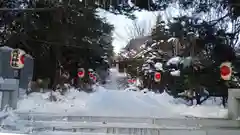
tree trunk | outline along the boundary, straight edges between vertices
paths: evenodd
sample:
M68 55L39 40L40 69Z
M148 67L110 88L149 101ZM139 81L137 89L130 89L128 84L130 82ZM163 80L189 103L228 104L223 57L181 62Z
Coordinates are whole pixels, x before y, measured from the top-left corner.
M57 61L55 53L53 46L51 46L50 49L50 56L49 54L50 58L50 64L49 62L50 65L49 70L51 70L50 81L51 79L50 84L50 86L53 90L55 88L55 84L56 78L57 72L56 74L57 64L56 65Z

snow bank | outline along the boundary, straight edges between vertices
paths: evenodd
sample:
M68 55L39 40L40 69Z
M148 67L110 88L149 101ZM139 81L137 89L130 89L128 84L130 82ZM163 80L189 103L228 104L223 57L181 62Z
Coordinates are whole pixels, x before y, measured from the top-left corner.
M80 92L74 89L70 89L64 97L57 93L54 93L58 100L57 102L50 102L49 97L50 93L33 93L28 96L21 99L18 103L18 107L17 111L26 112L54 113L60 113L63 115L77 115L110 116L150 117L175 118L191 117L214 118L227 118L227 110L220 106L220 99L216 98L216 102L213 98L208 100L201 106L187 106L185 101L182 99L175 99L171 96L166 93L158 94L153 93L146 90L139 91L136 87L133 86L128 89L124 90L107 89L100 86L94 88L96 92L88 94L84 92ZM121 74L114 68L110 70L110 78L112 82L109 85L112 87L116 87L117 80L127 75ZM130 90L132 89L137 89L134 91Z
M181 57L174 57L170 59L169 59L166 64L168 65L168 66L172 64L175 65L179 64L181 60Z
M33 93L23 99L18 102L18 107L17 111L32 112L46 112L59 113L72 112L76 112L80 110L84 110L85 108L85 100L86 102L88 97L89 97L87 93L81 92L79 92L76 90L71 89L71 92L69 92L64 96L62 96L58 94L54 94L58 99L58 101L56 102L50 102L49 98L50 94L50 92L44 93Z
M159 62L158 62L154 65L156 69L157 70L161 70L162 72L163 68L163 64Z
M95 93L88 94L83 92L79 92L73 89L72 89L64 96L57 95L61 100L57 102L50 102L48 99L49 93L41 94L37 93L33 93L29 96L19 102L17 111L26 112L31 112L54 113L71 114L101 116L112 116L151 117L174 118L182 118L186 116L191 117L217 118L226 118L227 114L227 110L217 105L213 105L193 106L190 107L182 103L170 96L166 93L160 94L156 94L149 92L148 93L131 91L119 91L107 90L102 87L97 87Z
M174 70L176 71L172 71L169 73L173 76L180 76L180 70Z
M227 119L228 117L228 113L227 109L222 108L224 107L212 106L194 106L186 107L188 106L183 106L175 109L178 110L181 115L191 117L208 118L223 118ZM184 112L181 110L185 110Z

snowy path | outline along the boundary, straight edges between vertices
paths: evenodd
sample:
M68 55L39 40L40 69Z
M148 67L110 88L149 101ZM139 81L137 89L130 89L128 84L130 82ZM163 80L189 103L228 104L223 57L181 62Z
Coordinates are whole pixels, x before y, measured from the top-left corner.
M127 76L123 73L119 73L116 68L112 68L111 70L110 68L110 75L108 80L109 80L107 84L103 86L107 89L110 90L119 90L119 89L124 82L123 82L126 77Z
M56 102L50 102L48 98L50 93L41 94L39 93L34 93L19 102L17 111L24 112L56 113L66 114L81 115L104 116L118 116L155 117L169 118L174 117L183 117L187 116L211 118L223 118L227 116L227 110L217 105L211 104L204 105L200 106L188 106L179 102L180 100L174 98L170 96L166 93L160 94L149 93L145 93L130 91L121 91L107 90L101 87L98 87L96 92L89 94L83 92L79 92L73 89L68 93L64 96L57 96L60 101Z

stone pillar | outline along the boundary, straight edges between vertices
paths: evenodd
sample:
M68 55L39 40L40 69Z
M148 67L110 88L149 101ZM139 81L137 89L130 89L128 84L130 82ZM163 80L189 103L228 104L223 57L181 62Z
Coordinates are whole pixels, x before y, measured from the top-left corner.
M229 89L228 92L228 115L230 119L235 120L240 118L240 89Z
M13 109L16 109L17 108L17 104L19 95L19 80L15 79L6 79L5 78L4 83L0 83L0 91L2 92L1 103L1 109L2 111L5 107L7 105Z

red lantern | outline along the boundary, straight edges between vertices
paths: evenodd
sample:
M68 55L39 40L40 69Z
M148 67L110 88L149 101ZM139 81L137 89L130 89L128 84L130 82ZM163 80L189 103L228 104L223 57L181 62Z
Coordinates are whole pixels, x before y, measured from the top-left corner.
M156 72L154 76L154 80L157 82L160 82L161 80L161 73L160 72Z
M85 74L85 72L83 68L80 68L80 69L77 74L79 78L83 78Z
M97 78L95 74L90 72L88 72L89 76L89 78L95 81L97 80Z
M230 67L229 67L225 65L221 67L220 71L222 76L226 76L230 74L231 72L231 71Z
M134 79L128 79L128 83L135 83L137 81Z
M20 58L21 63L23 63L24 65L25 59L24 55L21 55Z
M92 78L95 82L97 78L94 76Z
M83 71L79 71L78 74L78 76L81 76L85 73Z
M220 69L220 74L222 79L225 80L230 80L231 79L232 71L231 63L229 62L225 62L221 64Z
M89 73L89 77L91 77L91 78L95 76L91 73Z
M128 83L132 83L132 80L130 79L128 79Z

